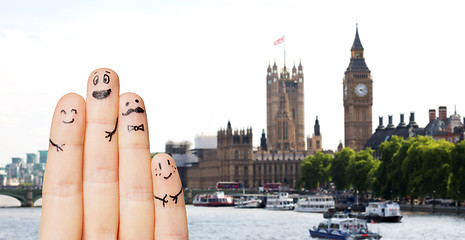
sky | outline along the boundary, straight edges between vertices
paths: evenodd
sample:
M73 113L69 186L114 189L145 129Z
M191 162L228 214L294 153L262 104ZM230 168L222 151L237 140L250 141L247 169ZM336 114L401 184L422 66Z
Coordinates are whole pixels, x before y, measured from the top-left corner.
M465 116L464 88L465 44L465 4L460 1L283 1L263 0L203 1L43 1L0 1L0 124L3 130L0 139L0 167L10 162L12 157L25 158L26 154L48 149L48 139L52 115L57 102L65 93L76 92L85 98L87 78L94 69L105 67L113 69L120 77L120 92L135 92L144 99L150 128L151 152L162 152L167 141L190 141L194 147L195 135L214 135L230 121L233 129L253 128L253 146L259 146L262 129L266 129L266 71L269 64L277 63L278 67L298 65L300 61L303 65L305 88L305 133L311 137L316 116L320 123L323 148L334 150L344 137L343 102L343 77L350 60L350 49L354 39L357 23L361 41L365 50L365 59L373 78L373 131L378 126L378 116L384 116L385 126L389 114L393 115L395 125L399 124L399 114L404 113L407 121L410 112L415 112L416 122L423 128L428 122L428 110L446 106L450 115L456 110L459 115ZM272 42L285 35L286 60L284 60L284 44L274 46Z

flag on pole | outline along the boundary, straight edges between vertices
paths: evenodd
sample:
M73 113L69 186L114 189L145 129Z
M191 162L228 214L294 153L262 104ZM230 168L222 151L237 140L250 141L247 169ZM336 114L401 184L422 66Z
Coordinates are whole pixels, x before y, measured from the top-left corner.
M274 42L274 45L278 45L284 42L284 35L278 39Z

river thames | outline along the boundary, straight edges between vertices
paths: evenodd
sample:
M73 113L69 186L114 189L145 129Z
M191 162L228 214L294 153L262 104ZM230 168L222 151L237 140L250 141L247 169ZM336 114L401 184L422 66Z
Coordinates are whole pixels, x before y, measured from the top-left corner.
M312 239L309 234L308 229L317 224L323 219L322 214L304 213L289 211L277 211L262 209L239 209L232 207L213 208L188 205L187 210L190 239L308 239ZM368 224L371 231L379 232L385 240L410 239L426 240L435 239L465 239L465 216L447 215L405 212L401 223L384 223ZM40 206L33 208L0 208L0 240L38 239L41 210Z

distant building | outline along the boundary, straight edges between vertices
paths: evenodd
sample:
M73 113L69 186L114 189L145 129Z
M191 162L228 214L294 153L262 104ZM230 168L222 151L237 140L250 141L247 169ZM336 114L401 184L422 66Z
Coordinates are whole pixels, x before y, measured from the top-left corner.
M267 142L269 151L294 151L301 152L305 151L304 104L304 76L302 64L300 62L298 68L294 65L291 73L285 64L279 73L278 68L275 61L272 67L268 64L266 80L267 120Z
M379 159L379 147L383 142L388 141L395 135L405 138L414 137L419 135L430 136L436 140L443 139L452 143L456 143L462 141L464 138L464 125L461 121L461 117L456 112L447 119L447 108L442 105L439 109L439 115L437 118L435 109L429 109L429 122L424 128L420 128L415 121L415 114L411 112L409 122L407 125L404 121L404 114L400 114L400 122L397 127L392 124L392 115L389 115L389 124L384 128L382 116L379 119L379 125L376 130L364 146L369 147L374 150L374 157Z
M367 142L364 147L367 148L367 147L371 148L374 152L373 154L374 158L380 158L379 153L379 146L384 142L390 140L392 136L396 135L402 137L406 139L409 137L414 137L418 135L425 135L424 129L420 128L415 121L415 114L411 111L410 116L409 122L407 125L404 121L404 114L400 114L400 122L396 127L393 123L392 115L389 115L388 118L389 121L386 127L383 124L383 117L379 117L379 124L377 128L373 134Z
M46 150L39 150L39 162L45 164L47 161L47 157L48 151Z
M310 154L314 154L317 152L322 151L322 137L320 131L320 127L318 119L318 117L316 117L314 128L314 132L311 138L307 138L307 152Z
M372 116L373 94L372 88L373 82L370 71L366 64L364 56L364 49L360 40L357 27L354 41L351 50L351 56L349 65L345 73L343 81L343 94L344 116L344 125L345 147L350 147L356 151L363 150L363 147L372 134Z
M37 163L37 154L31 153L27 153L26 156L27 154L26 163L29 164L33 164Z
M219 181L230 181L241 182L245 188L252 188L262 186L266 183L282 182L293 186L297 180L300 173L300 164L304 157L304 153L288 152L283 152L278 154L273 151L266 150L266 141L261 141L261 145L258 149L254 150L253 145L253 137L251 128L240 130L233 130L229 121L226 129L220 129L217 134L217 149L195 149L195 154L198 158L198 162L186 168L186 185L191 188L214 188ZM262 140L264 135L263 131Z
M464 128L465 118L463 124L461 121L461 117L455 112L447 119L447 107L443 106L439 106L439 116L436 116L435 109L429 109L429 122L425 128L425 134L432 137L437 140L443 139L452 143L456 143L462 141L464 138Z

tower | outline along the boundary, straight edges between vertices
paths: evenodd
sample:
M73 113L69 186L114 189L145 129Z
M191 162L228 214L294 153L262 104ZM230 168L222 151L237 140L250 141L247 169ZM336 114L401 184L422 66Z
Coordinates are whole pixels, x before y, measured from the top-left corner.
M372 134L372 107L373 101L372 82L371 72L366 65L364 57L364 49L361 43L358 32L358 27L357 25L355 38L351 50L351 57L349 66L345 72L345 76L343 80L343 93L344 115L345 146L350 147L356 151L362 150L365 144Z
M307 149L309 154L314 154L317 152L322 151L322 137L320 131L320 127L318 117L317 115L314 126L314 132L311 138L307 138Z
M280 73L278 73L278 68L275 61L272 67L268 66L266 79L267 93L267 122L268 150L273 151L294 151L301 152L305 151L304 116L304 78L302 65L300 62L298 67L294 66L291 73L285 64Z

